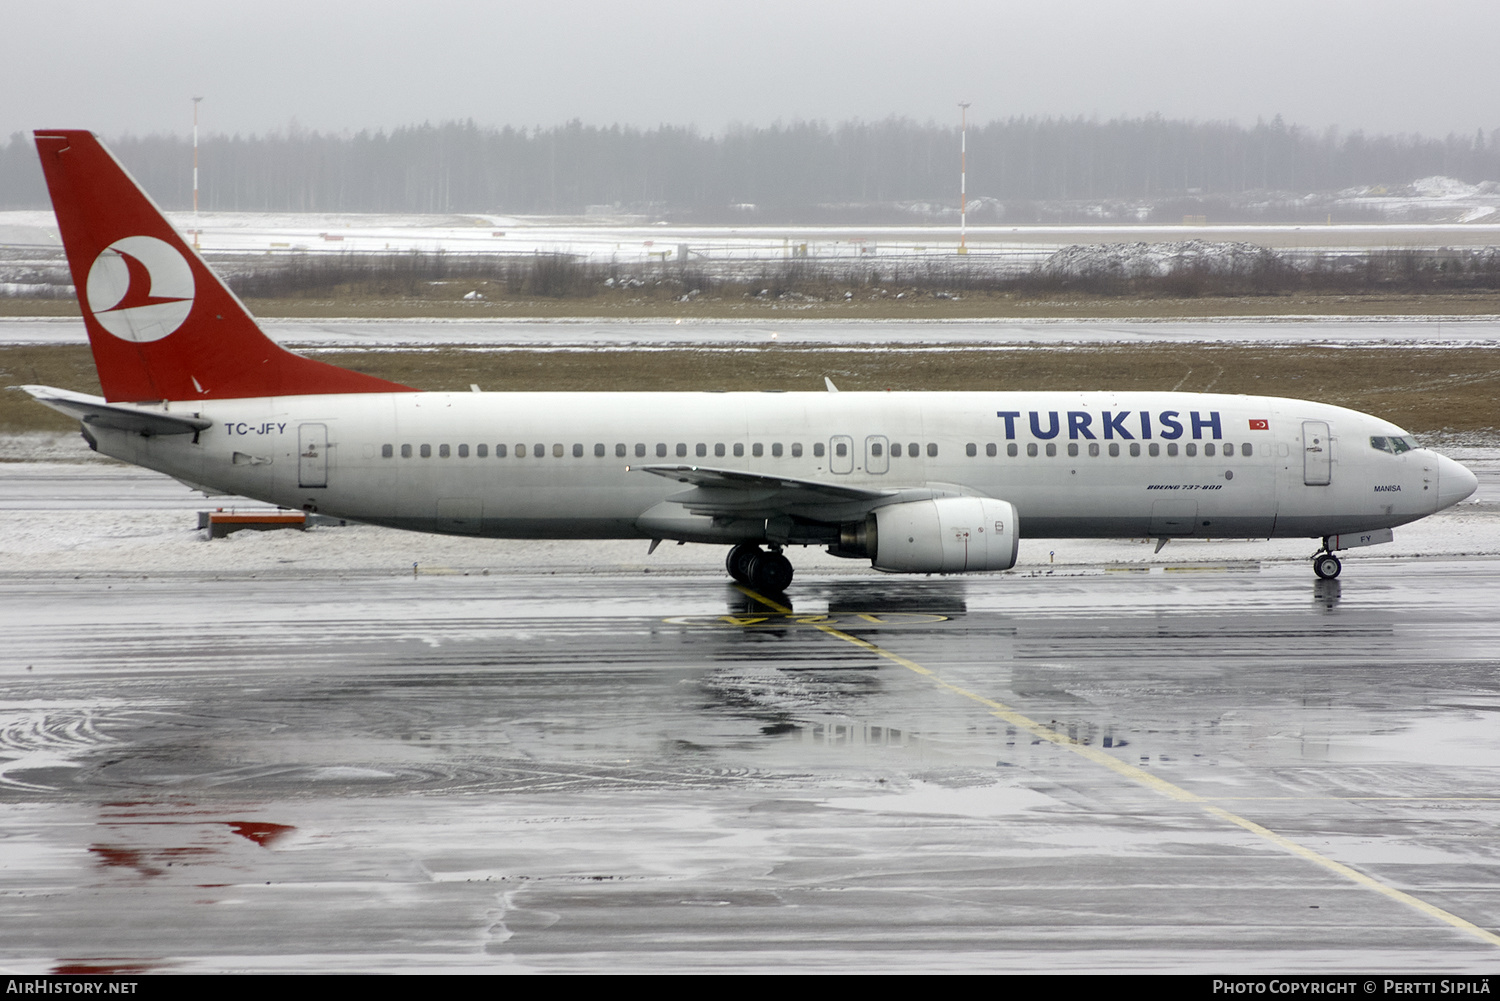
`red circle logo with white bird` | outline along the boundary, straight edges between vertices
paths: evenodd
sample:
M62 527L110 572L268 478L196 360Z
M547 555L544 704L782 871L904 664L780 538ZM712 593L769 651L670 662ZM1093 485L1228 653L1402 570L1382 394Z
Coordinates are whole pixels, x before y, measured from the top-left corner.
M105 330L116 337L135 342L147 342L162 339L178 329L192 310L195 288L193 275L188 262L179 251L163 240L147 236L131 236L116 241L100 253L93 264L88 277L86 294L89 310Z

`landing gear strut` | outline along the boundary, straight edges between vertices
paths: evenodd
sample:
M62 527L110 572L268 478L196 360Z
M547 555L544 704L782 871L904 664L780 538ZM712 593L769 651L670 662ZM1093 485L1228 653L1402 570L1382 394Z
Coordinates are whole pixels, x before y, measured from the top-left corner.
M1330 580L1338 577L1341 571L1341 561L1331 552L1322 551L1315 555L1313 559L1313 571L1319 579Z
M779 547L773 547L771 551L762 550L758 545L740 544L730 550L726 559L726 569L732 578L757 590L780 594L791 582L794 571L791 563L782 553Z

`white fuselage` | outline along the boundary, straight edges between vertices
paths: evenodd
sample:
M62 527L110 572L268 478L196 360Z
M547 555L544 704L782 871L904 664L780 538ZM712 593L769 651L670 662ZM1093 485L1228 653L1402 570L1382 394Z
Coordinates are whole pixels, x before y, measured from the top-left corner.
M893 491L930 488L1009 501L1017 510L1021 535L1029 537L1314 537L1395 527L1445 507L1442 472L1473 478L1457 464L1425 448L1394 454L1371 447L1370 437L1405 434L1385 420L1330 405L1276 398L1160 393L843 392L834 393L413 393L235 399L167 404L157 409L194 413L214 423L198 435L147 436L97 428L90 431L102 452L221 492L398 528L504 537L561 538L681 538L699 541L765 541L764 526L670 512L684 484L642 471L640 466L695 466ZM864 517L859 511L812 507L791 514L828 525Z

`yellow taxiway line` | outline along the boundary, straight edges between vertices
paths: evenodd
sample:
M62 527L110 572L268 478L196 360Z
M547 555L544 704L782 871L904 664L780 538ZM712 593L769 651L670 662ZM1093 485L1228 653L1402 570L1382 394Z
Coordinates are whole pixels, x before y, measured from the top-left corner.
M1320 866L1329 871L1467 933L1491 945L1500 946L1500 936L1476 925L1461 917L1388 885L1235 813L1216 805L1211 801L1147 771L1127 763L1099 749L1082 743L1030 718L1002 703L948 682L931 670L910 659L829 625L810 623L814 628L914 672L941 688L983 706L992 715L1036 737L1068 750L1172 800L1196 804L1208 814L1249 831L1283 850ZM790 614L792 609L743 586L736 585L737 589L753 600L783 614Z

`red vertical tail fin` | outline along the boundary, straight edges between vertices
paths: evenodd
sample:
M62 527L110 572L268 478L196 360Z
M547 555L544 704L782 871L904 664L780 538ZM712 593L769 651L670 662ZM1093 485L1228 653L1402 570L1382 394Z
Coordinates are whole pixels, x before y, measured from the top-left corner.
M246 308L170 225L159 209L92 133L74 130L37 130L35 138L106 400L115 401L183 400L292 395L413 391L409 387L317 362L284 350L264 335Z

